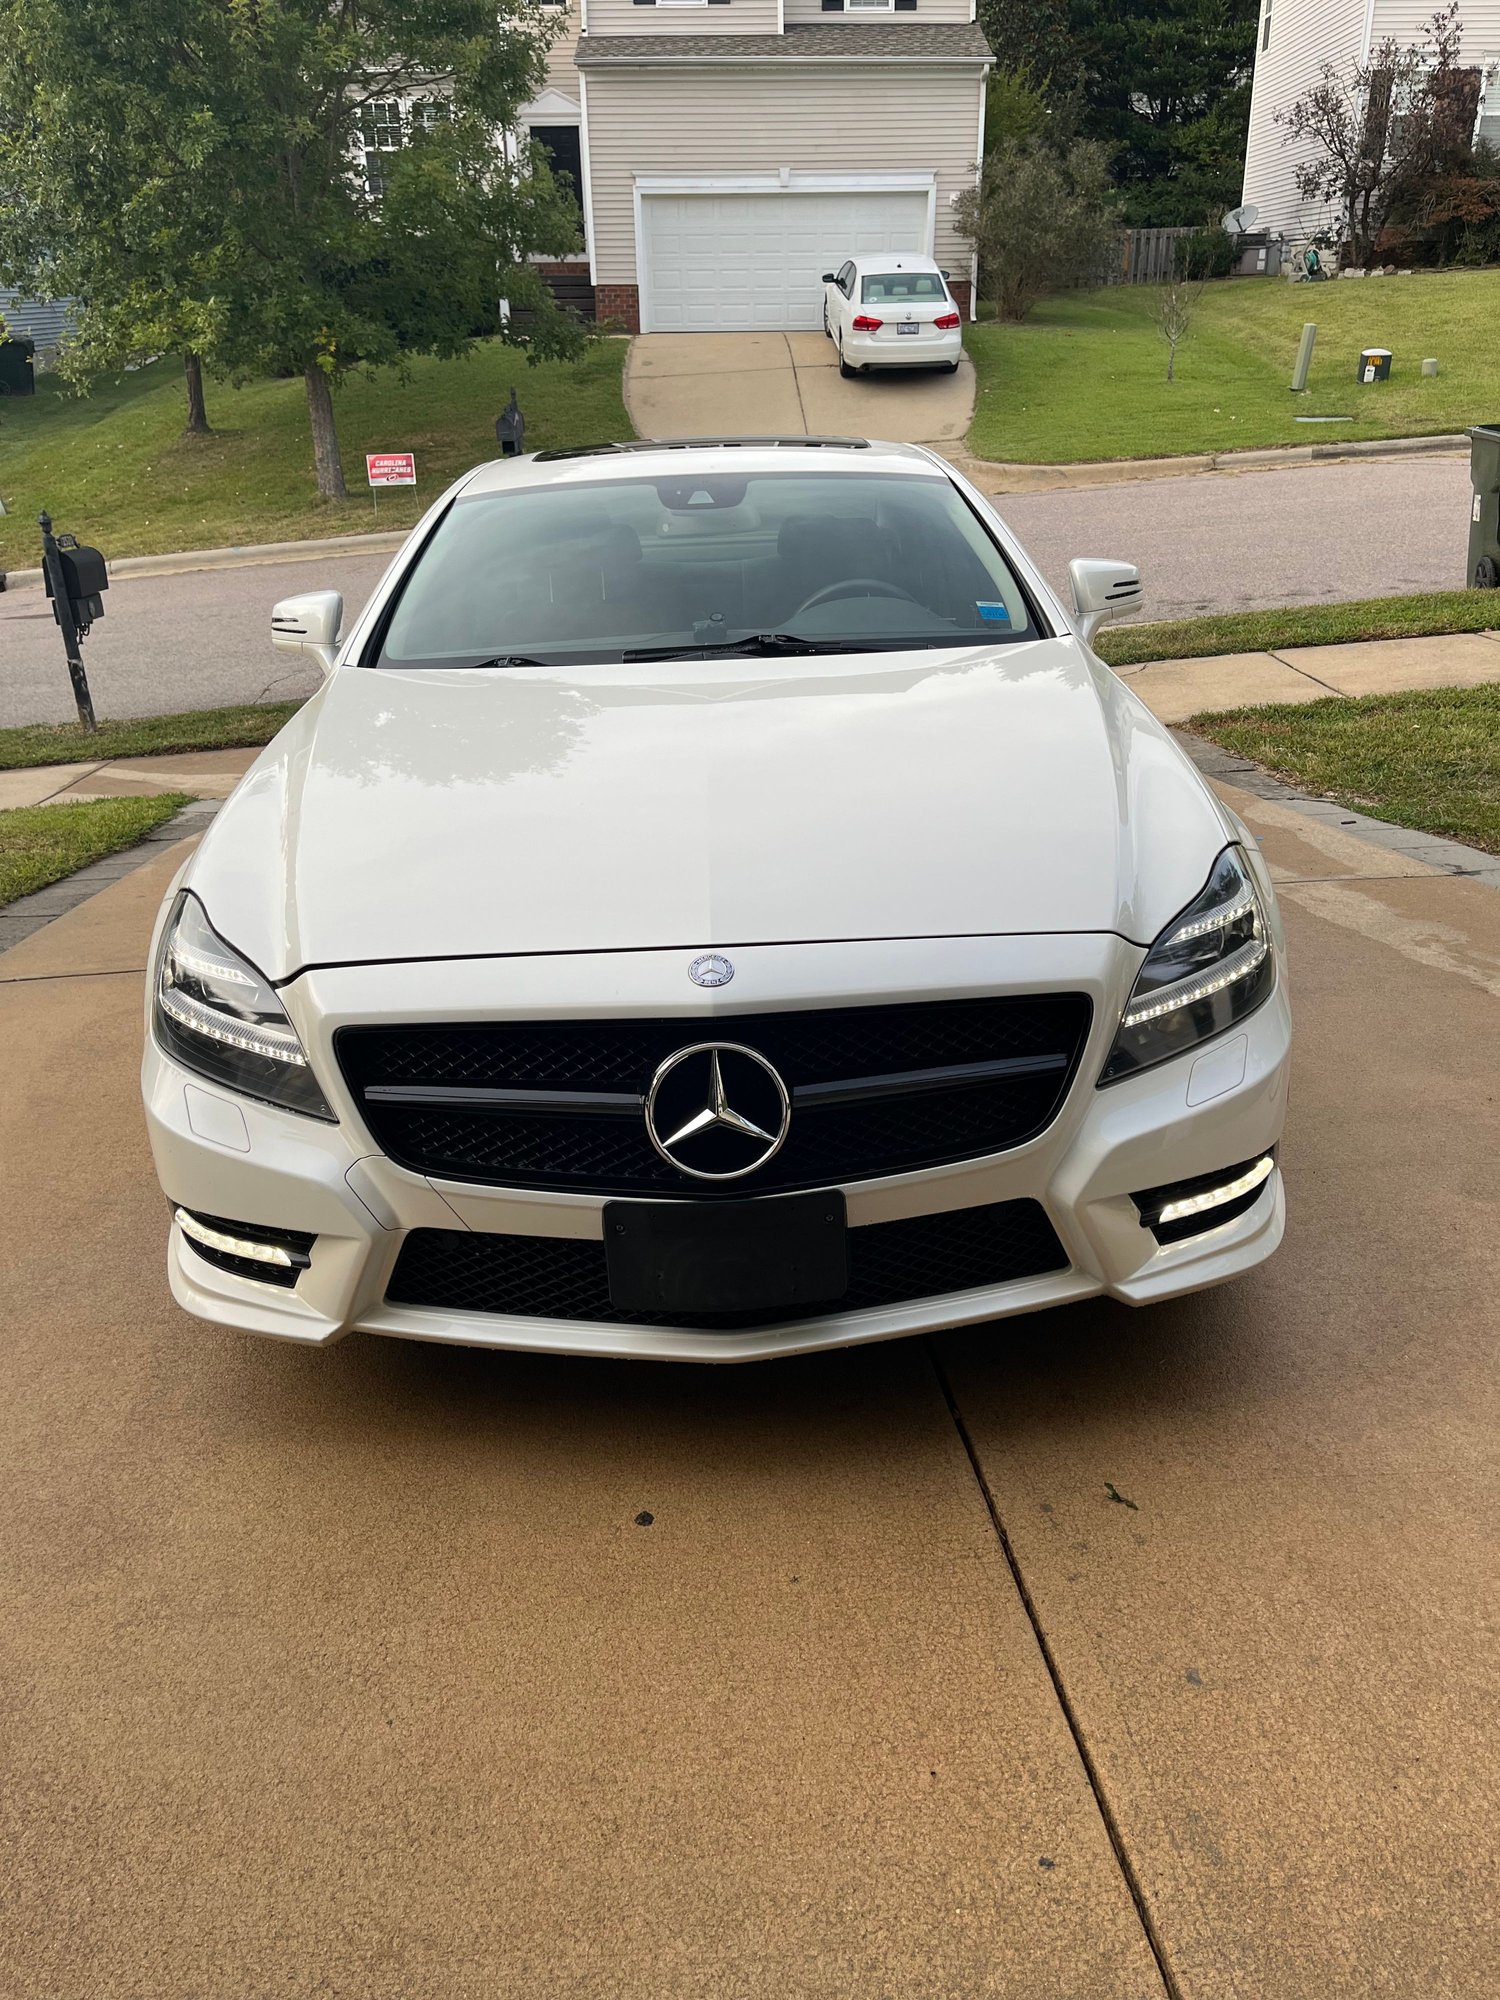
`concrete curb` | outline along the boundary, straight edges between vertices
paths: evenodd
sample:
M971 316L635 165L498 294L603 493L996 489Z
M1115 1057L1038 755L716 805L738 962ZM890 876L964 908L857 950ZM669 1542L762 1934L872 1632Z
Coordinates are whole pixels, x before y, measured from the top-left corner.
M1333 824L1376 847L1415 859L1443 874L1475 880L1500 890L1500 856L1451 839L1386 822L1326 798L1303 793L1279 780L1261 767L1179 727L1173 727L1172 733L1206 778L1216 779L1265 800L1287 806L1315 820Z
M955 449L944 453L975 485L988 492L1021 492L1083 488L1194 476L1209 473L1227 474L1301 468L1345 460L1468 453L1470 441L1466 433L1427 437L1354 441L1128 461L1093 462L1071 465L1045 465L981 460Z
M123 558L109 562L111 580L132 575L149 576L300 561L314 561L331 553L394 554L402 547L411 530L406 529L299 541ZM12 589L41 586L43 572L38 568L9 571L7 587Z

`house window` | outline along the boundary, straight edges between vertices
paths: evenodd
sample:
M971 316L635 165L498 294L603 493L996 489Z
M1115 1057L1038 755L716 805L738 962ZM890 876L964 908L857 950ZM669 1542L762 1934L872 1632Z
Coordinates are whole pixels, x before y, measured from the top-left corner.
M1482 61L1482 87L1479 101L1475 133L1475 145L1485 144L1500 153L1500 53L1485 55Z
M560 183L566 184L575 201L581 202L582 175L580 127L576 126L552 126L534 125L529 128L531 139L545 154L549 168Z
M1264 0L1264 6L1260 49L1264 52L1269 49L1271 39L1273 0Z
M362 120L362 135L364 154L364 172L367 190L371 200L380 200L385 190L384 176L381 170L381 155L399 151L403 143L402 107L399 100L376 100L367 105Z
M894 11L894 0L846 0L846 11L885 12Z

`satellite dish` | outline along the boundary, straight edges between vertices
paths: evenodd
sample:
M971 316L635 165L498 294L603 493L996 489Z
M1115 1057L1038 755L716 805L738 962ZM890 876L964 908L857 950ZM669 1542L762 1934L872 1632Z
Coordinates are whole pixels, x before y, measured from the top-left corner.
M1222 227L1231 236L1248 233L1259 219L1260 210L1255 205L1246 204L1231 211L1223 217Z

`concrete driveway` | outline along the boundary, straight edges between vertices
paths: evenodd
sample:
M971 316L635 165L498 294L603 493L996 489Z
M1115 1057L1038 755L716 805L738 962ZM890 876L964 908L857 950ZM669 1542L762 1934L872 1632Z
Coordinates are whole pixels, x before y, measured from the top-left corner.
M171 853L0 956L0 1200L7 1272L0 1326L0 1678L5 2000L314 2000L488 2000L1002 2000L1490 2000L1500 1988L1494 1789L1497 1417L1500 896L1275 804L1233 794L1283 880L1298 1012L1286 1248L1254 1278L1144 1315L1095 1303L962 1334L731 1371L565 1361L353 1338L324 1354L253 1342L180 1315L163 1282L164 1211L135 1101L144 946Z
M626 406L640 436L666 439L699 436L855 434L899 442L954 444L966 437L974 406L977 384L967 355L957 373L893 370L852 379L840 377L834 345L819 332L659 335L637 336L627 358L624 385Z

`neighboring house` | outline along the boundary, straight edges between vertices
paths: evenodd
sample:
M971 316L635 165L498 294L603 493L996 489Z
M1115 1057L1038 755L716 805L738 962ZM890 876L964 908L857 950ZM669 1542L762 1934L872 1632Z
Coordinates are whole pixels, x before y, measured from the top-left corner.
M1389 37L1406 46L1419 43L1438 0L1262 0L1243 198L1261 211L1255 227L1299 244L1330 231L1335 217L1320 203L1303 201L1297 190L1294 173L1300 161L1316 157L1316 148L1306 140L1287 144L1285 128L1276 123L1276 113L1288 111L1316 82L1325 61L1347 71L1367 60L1372 50ZM1463 59L1480 74L1475 136L1500 147L1500 0L1463 0Z
M58 345L72 329L73 302L69 300L42 302L26 298L18 292L0 288L0 318L11 337L30 339L34 343L36 368L40 372L54 366Z
M821 274L857 252L914 250L930 253L950 272L953 292L971 310L974 258L953 227L952 198L973 183L982 150L985 79L992 60L970 0L575 0L540 12L564 16L549 55L548 87L522 114L529 135L579 188L587 248L574 267L592 281L599 314L633 331L778 330L821 326Z

